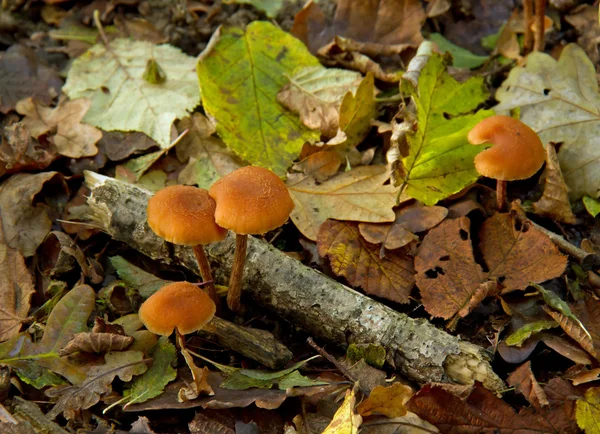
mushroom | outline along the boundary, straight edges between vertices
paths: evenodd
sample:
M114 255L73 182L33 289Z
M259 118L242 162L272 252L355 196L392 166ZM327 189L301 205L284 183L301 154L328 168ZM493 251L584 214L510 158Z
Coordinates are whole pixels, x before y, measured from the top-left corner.
M227 297L227 304L232 311L238 311L240 307L241 288L244 264L246 255L248 234L263 234L280 226L287 220L294 207L294 204L285 185L279 177L269 170L254 166L246 166L235 171L220 179L212 185L209 191L210 196L216 201L215 219L217 224L236 233L236 247Z
M497 180L497 204L499 209L503 211L506 198L506 185L507 181L527 179L532 176L540 169L544 162L546 153L543 144L535 131L521 121L508 116L496 115L483 120L473 127L468 134L468 141L475 145L486 143L492 143L492 147L478 154L474 160L476 170L482 175Z
M167 241L175 244L192 246L203 281L207 283L206 287L211 298L218 307L219 302L216 292L209 263L204 252L203 245L224 240L228 230L216 225L214 214L216 206L215 201L211 198L206 190L190 186L177 185L164 188L156 193L148 202L147 211L147 220L150 227L156 234Z

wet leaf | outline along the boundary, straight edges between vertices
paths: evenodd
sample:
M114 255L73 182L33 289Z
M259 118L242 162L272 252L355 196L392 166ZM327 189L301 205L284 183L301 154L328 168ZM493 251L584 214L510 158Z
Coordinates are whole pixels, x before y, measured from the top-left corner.
M485 220L480 230L480 247L486 264L489 270L489 279L495 278L504 287L503 293L526 288L531 282L540 283L561 276L565 270L567 263L567 257L559 252L555 244L545 235L527 223L521 224L513 214L502 214L498 213Z
M299 155L305 141L314 141L318 139L318 133L309 130L301 124L300 120L284 109L277 101L276 97L281 87L287 83L286 74L290 75L300 68L318 65L318 61L292 36L269 23L257 21L248 25L245 31L238 28L221 28L220 34L214 35L210 50L203 53L198 62L198 76L202 90L202 100L205 110L217 119L217 131L228 147L250 163L268 168L279 175L284 175L292 162Z
M62 97L56 108L52 108L36 104L31 97L18 102L16 106L17 113L26 116L22 121L29 131L32 137L36 139L43 135L50 136L59 154L73 158L78 158L97 155L98 150L95 145L102 137L102 132L95 127L81 123L82 118L90 110L91 101L83 97L72 101Z
M576 218L572 211L569 200L568 189L563 178L553 142L546 145L546 164L544 172L544 188L542 197L536 202L532 204L535 213L544 216L552 218L558 221L570 224L575 224Z
M335 414L332 421L323 432L322 434L357 434L362 421L361 415L354 412L354 408L356 400L355 393L354 391L347 390L344 401Z
M110 49L98 43L72 63L63 92L73 99L84 97L91 99L91 106L84 118L85 122L108 131L137 131L145 133L165 149L171 142L170 132L173 121L184 117L199 104L200 98L197 81L193 73L195 59L182 53L179 49L169 45L154 45L148 42L136 41L125 39L116 39L110 43ZM155 58L166 74L166 81L161 84L151 84L142 78L148 59Z
M485 274L479 265L475 262L470 236L470 221L466 216L453 220L446 220L430 231L425 237L415 258L416 282L420 290L423 304L425 308L431 315L447 319L458 313L461 318L465 316L496 287L485 281Z
M26 258L35 254L36 250L50 231L52 224L47 214L48 208L42 201L36 202L36 198L47 183L59 188L61 195L66 189L62 174L53 171L36 174L17 174L4 181L0 187L0 215L7 245L20 251ZM47 197L57 192L51 192Z
M295 208L291 214L291 219L304 236L312 240L316 240L321 224L329 218L377 223L394 221L395 216L393 209L396 199L397 191L393 186L383 184L389 179L389 174L385 166L372 165L359 167L340 174L318 185L313 178L307 176L297 179L289 177L287 183L290 194L295 204Z
M537 381L531 369L531 363L529 360L511 373L507 379L508 385L514 387L516 392L522 394L532 406L539 410L542 407L550 405L544 391Z
M33 279L26 265L23 255L17 250L7 245L6 243L1 220L0 221L0 276L3 276L0 280L0 342L5 341L17 335L20 330L22 322L25 321L30 307L30 300L32 295L35 291Z
M395 383L387 387L378 386L373 389L367 399L366 399L357 406L356 411L363 417L374 415L383 415L389 418L401 417L408 412L404 405L410 400L413 395L413 390L408 386L399 383Z
M383 243L386 248L391 250L400 248L414 240L419 239L413 233L426 231L434 227L447 217L448 211L446 208L438 206L422 206L419 204L415 204L400 208L395 211L396 217L395 221L390 224L381 224L359 223L360 234L370 243L379 244Z
M338 130L340 118L340 107L345 95L349 92L355 92L362 79L362 75L357 72L334 68L325 68L320 65L301 69L289 78L289 83L285 85L277 95L277 100L287 108L299 114L304 125L311 129L320 131L326 138L334 137Z
M36 101L46 104L50 104L55 96L59 95L62 85L62 81L53 69L38 62L33 51L20 45L14 45L0 55L0 112L5 114L14 109L18 101L24 98L32 98Z
M552 320L542 320L529 323L520 328L505 339L506 345L519 347L529 338L533 335L547 329L558 327L559 325L556 321Z
M401 252L389 252L384 258L380 257L378 247L367 242L361 237L356 223L329 220L322 224L317 239L319 254L323 257L328 256L332 270L338 275L344 276L352 286L360 286L369 294L384 298L400 303L407 303L414 283L414 272L412 258Z
M143 353L136 351L127 351L123 352L112 352L105 355L106 364L90 368L84 383L74 386L65 386L55 387L45 392L47 396L59 399L47 415L51 420L62 413L68 419L73 419L77 411L87 409L98 403L102 396L112 392L112 383L117 376L124 382L132 381L133 376L143 374L148 367L143 361Z
M111 351L121 351L127 348L133 343L134 337L113 333L84 332L76 334L68 344L59 351L59 355L63 356L78 352L99 353L103 353Z
M401 89L406 96L410 96L416 105L417 119L417 129L407 133L408 149L408 156L402 159L405 171L403 182L408 195L428 205L434 205L437 201L456 193L477 179L479 175L475 169L473 159L482 149L469 144L466 137L469 130L481 120L493 114L491 110L480 110L473 114L469 114L488 97L482 77L474 77L460 84L446 72L447 59L437 53L433 53L422 70L416 87L408 80L402 80Z
M436 43L441 52L449 52L453 57L452 66L459 68L465 68L474 69L484 64L489 58L489 56L482 56L474 54L463 48L452 43L439 33L433 33L428 37L432 42Z
M571 44L564 48L558 61L545 53L537 52L531 53L528 57L526 67L513 67L507 79L497 91L496 98L501 103L494 109L499 113L505 113L519 106L521 120L534 129L545 144L551 142L557 143L562 142L558 157L565 181L570 190L569 194L572 201L587 195L596 199L600 194L600 147L598 142L600 135L600 98L594 65L579 46Z
M600 432L600 387L593 387L586 390L584 398L577 399L576 408L576 418L578 426L585 431L586 434L595 434Z

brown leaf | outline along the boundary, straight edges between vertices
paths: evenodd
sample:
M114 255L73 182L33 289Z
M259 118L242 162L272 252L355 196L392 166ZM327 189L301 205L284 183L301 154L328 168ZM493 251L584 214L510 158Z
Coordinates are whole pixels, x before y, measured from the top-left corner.
M407 404L407 409L436 425L441 432L453 434L477 433L512 434L557 433L565 434L579 433L577 425L572 418L575 401L563 398L563 402L559 401L565 391L564 384L551 381L550 387L544 389L549 398L551 405L542 413L536 413L534 409L526 409L518 413L509 405L478 383L465 401L440 388L429 385L424 386Z
M28 129L20 121L4 128L3 133L0 139L0 176L9 173L15 173L23 171L30 171L43 170L53 162L56 157L56 152L52 145L47 146L41 145L38 141L31 138Z
M413 390L408 386L399 383L395 383L387 387L378 386L372 390L368 398L361 402L356 409L361 416L368 416L376 414L383 415L391 418L400 417L406 414L405 404L410 400L413 394Z
M328 220L321 225L317 239L319 254L323 257L328 256L333 271L338 275L345 277L351 285L362 287L367 294L374 295L401 303L409 303L409 295L414 284L414 280L412 259L399 252L392 252L384 258L380 258L378 247L365 241L360 235L357 223Z
M86 332L76 334L66 346L60 350L58 354L62 356L68 355L76 352L101 353L112 351L121 351L127 348L133 343L134 339L133 337L112 333L103 333Z
M586 352L581 349L576 345L572 343L568 340L559 336L547 333L541 333L540 338L545 345L557 352L557 353L579 365L588 365L592 364L592 359L588 356Z
M106 153L106 157L113 161L119 161L125 159L135 153L147 150L158 145L155 141L143 133L139 132L130 133L116 132L102 132L102 138L98 141L97 146L98 148Z
M548 400L543 390L537 381L531 369L531 362L527 361L510 374L506 382L511 386L515 387L515 391L522 394L532 406L539 410L542 407L548 406L549 404Z
M386 248L392 250L402 247L414 240L419 239L413 234L428 230L434 227L442 221L447 216L448 212L446 208L439 206L426 206L416 203L396 210L396 220L392 223L375 224L367 223L359 223L359 229L361 234L369 243L379 244L383 243Z
M426 16L420 1L416 0L373 0L358 2L350 0L339 0L331 26L326 24L325 17L319 6L311 1L296 15L291 33L303 41L314 54L332 40L335 35L364 43L364 54L375 55L385 52L393 52L398 53L409 47L417 47L423 39L420 31Z
M322 183L337 173L342 163L342 158L339 152L334 148L327 148L311 154L301 161L294 165L294 169L302 171L307 175L312 176L317 182Z
M46 104L50 104L53 98L59 94L62 86L62 81L54 70L38 62L34 54L31 50L20 45L14 45L0 55L0 112L5 114L14 109L18 101L24 98L32 98L36 101Z
M18 113L26 117L21 121L29 129L31 136L37 139L42 135L50 135L59 154L73 158L78 158L97 155L98 150L95 145L102 137L102 132L93 126L81 123L82 119L91 105L91 101L84 98L73 100L62 98L55 109L37 104L31 97L17 102L16 109Z
M0 320L0 342L7 340L14 336L19 332L22 322L25 320L29 310L31 296L35 291L33 279L27 268L23 255L17 250L8 246L6 242L0 219L0 277Z
M587 5L581 4L564 17L567 22L572 25L579 35L577 42L585 51L594 65L598 65L600 61L600 55L598 51L598 35L600 32L600 26L598 20L598 8L591 5Z
M571 208L569 199L568 190L563 178L553 142L546 145L546 166L544 172L545 181L543 195L538 201L532 204L535 213L544 216L549 217L555 220L570 224L574 224L576 220Z
M597 381L600 377L600 368L594 368L596 369L583 370L574 375L569 375L568 377L571 381L574 386L576 386L590 382Z
M416 281L421 293L423 305L431 315L448 319L460 311L463 317L467 314L474 301L481 301L492 287L485 283L485 275L480 266L475 262L470 237L470 221L466 216L453 220L446 220L432 230L425 236L415 260Z
M207 367L200 368L194 363L193 358L185 348L181 348L181 352L192 374L193 380L190 384L181 388L178 393L178 402L184 402L197 399L202 394L211 395L215 394L212 388L208 382L208 376L210 372Z
M44 198L49 201L52 196L58 197L68 190L62 174L55 172L45 172L37 174L17 174L4 181L0 187L0 214L6 242L11 247L20 250L25 257L31 257L51 229L52 223L48 215L49 208L42 202L36 202L36 198L47 183L55 190L46 189Z
M481 240L480 245L486 265L490 271L488 277L497 279L504 287L503 293L526 288L530 282L539 283L561 276L567 266L567 256L561 254L555 245L548 237L527 223L521 225L513 214L502 214L498 213L483 222L479 235Z

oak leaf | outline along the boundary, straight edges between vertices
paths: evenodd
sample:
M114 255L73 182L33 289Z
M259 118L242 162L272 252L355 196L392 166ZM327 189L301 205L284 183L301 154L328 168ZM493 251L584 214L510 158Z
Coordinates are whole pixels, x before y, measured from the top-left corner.
M411 290L414 284L414 277L413 262L411 258L399 252L391 252L383 258L380 257L378 247L361 239L357 223L328 220L321 227L317 240L319 254L323 257L328 256L332 270L338 275L344 276L352 286L361 286L367 294L373 295L400 303L408 303Z
M413 390L408 386L399 383L395 383L388 387L378 386L373 389L368 397L357 406L356 410L360 415L364 417L376 414L387 416L389 418L401 417L407 413L405 405L413 395Z

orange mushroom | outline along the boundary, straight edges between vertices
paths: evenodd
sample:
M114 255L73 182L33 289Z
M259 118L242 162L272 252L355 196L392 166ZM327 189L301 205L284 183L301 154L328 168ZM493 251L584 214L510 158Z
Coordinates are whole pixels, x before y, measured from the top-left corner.
M543 144L535 131L521 121L508 116L496 115L480 121L468 134L468 141L475 145L486 143L492 143L492 147L479 153L474 160L476 170L482 175L497 180L497 202L499 210L503 210L506 197L506 185L507 181L527 179L532 176L540 169L544 162L546 153Z
M148 202L147 211L148 225L156 234L167 241L175 244L192 246L203 279L207 284L207 290L212 300L218 305L219 301L216 292L209 263L204 252L203 245L224 240L228 230L216 225L214 214L216 206L215 202L205 190L190 186L177 185L164 188L155 194Z
M246 166L235 171L217 181L209 190L209 194L216 202L215 220L217 224L236 233L236 247L227 297L227 304L232 311L237 311L240 307L241 289L243 270L246 254L248 234L263 234L280 226L287 220L294 207L294 204L285 185L279 177L269 170L260 167Z

